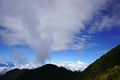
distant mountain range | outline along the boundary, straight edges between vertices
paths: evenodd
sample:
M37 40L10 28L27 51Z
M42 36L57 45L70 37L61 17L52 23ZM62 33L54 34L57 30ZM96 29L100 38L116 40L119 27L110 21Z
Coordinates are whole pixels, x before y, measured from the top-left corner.
M46 64L48 65L45 65L39 68L31 70L27 69L19 70L21 69L15 69L8 72L3 76L2 76L1 80L71 80L72 78L72 80L78 76L79 74L79 72L73 72L62 67L57 67L56 65L50 64Z
M43 66L39 63L35 62L29 62L26 64L18 64L13 62L9 62L5 61L6 62L1 62L0 65L0 74L3 74L12 69L18 68L19 69L33 69ZM62 62L56 63L58 62L54 63L56 62L48 62L45 64L53 64L58 66L59 67L63 67L69 70L74 71L83 71L88 65L82 62L78 61L79 62Z
M118 45L118 46L109 51L104 55L98 59L93 63L87 67L84 71L80 72L71 71L66 69L65 68L56 66L51 64L47 64L39 68L33 69L31 70L27 69L19 70L21 69L16 69L9 71L4 75L2 76L0 80L120 80L120 45Z

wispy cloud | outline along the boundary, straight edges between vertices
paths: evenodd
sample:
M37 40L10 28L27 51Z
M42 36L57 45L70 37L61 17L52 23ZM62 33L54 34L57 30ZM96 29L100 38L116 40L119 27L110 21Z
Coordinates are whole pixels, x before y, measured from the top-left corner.
M92 18L93 19L89 19L91 20L87 22L90 22L88 24L90 28L88 29L89 33L93 33L97 31L109 30L113 28L114 27L119 27L120 23L120 8L119 4L120 6L120 1L118 0L113 0L115 1L111 0L106 0L106 2L104 6L102 6L100 10L96 13L94 15Z
M100 50L95 53L101 54L105 54L110 50Z
M28 45L35 50L36 50L38 60L43 63L44 61L50 57L50 54L48 54L52 51L64 50L71 49L79 49L83 48L85 44L83 43L85 42L87 38L83 37L79 37L74 34L76 34L80 33L80 35L82 35L81 30L84 30L85 28L84 22L87 20L89 20L93 15L93 13L98 11L102 5L104 5L106 0L1 0L0 3L0 25L5 29L0 31L0 35L6 44L11 45ZM77 43L75 41L76 39L79 40Z

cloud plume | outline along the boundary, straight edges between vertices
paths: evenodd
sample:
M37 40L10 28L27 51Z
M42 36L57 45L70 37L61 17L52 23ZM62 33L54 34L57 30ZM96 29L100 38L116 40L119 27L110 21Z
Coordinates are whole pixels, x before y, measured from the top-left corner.
M80 33L81 30L85 29L83 22L87 20L91 17L93 13L99 9L99 7L103 5L105 1L105 0L59 0L0 0L0 26L2 26L3 27L1 31L0 30L0 35L6 44L13 46L14 45L28 45L36 51L36 55L39 61L42 63L47 59L50 57L50 52L53 51L63 50L74 49L80 49L84 47L84 40L85 39L76 37L75 34ZM74 40L75 40L76 39L77 39L80 41L76 44Z

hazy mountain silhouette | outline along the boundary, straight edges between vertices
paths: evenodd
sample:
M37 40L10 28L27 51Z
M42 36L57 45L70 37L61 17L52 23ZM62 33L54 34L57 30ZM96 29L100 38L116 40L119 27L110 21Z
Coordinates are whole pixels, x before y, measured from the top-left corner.
M71 80L75 79L78 75L80 73L76 72L73 72L66 69L62 67L58 67L54 65L50 64L46 64L48 65L45 65L40 68L35 69L31 70L25 69L21 70L17 69L12 70L6 73L1 79L2 80Z
M62 67L58 67L54 65L50 64L45 65L39 68L31 70L25 69L21 70L17 69L12 70L8 72L4 75L2 77L0 80L120 80L120 45L118 45L118 46L114 48L110 51L108 52L93 63L87 68L82 72L73 72L66 69Z

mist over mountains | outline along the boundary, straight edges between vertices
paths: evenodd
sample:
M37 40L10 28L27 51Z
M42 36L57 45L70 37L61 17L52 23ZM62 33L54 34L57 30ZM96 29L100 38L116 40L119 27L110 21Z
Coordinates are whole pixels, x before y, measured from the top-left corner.
M118 46L109 51L94 62L90 65L83 71L81 72L71 71L66 69L62 67L57 67L56 65L48 64L45 65L39 68L33 69L32 70L26 69L21 70L19 69L14 69L10 71L9 71L4 75L2 76L0 80L22 80L20 79L29 80L49 80L47 79L54 80L118 80L120 79L119 74L120 76L119 70L120 72L120 45L118 45Z
M4 62L0 63L0 74L3 74L12 69L17 69L15 68L22 69L33 69L43 66L39 63L35 62L30 62L26 64L17 64L13 62ZM82 62L78 61L79 62L57 62L59 63L55 62L57 63L53 62L49 62L45 64L53 64L59 67L63 67L69 70L74 71L83 71L88 65Z

